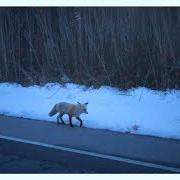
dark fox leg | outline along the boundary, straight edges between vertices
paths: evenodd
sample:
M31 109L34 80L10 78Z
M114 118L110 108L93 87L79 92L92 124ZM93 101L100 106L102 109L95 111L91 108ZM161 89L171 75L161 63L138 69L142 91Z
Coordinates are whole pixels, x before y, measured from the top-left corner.
M60 124L59 120L60 116L59 114L57 117L57 124Z
M62 118L64 114L64 113L60 115L60 119L63 125L64 124L65 124Z
M61 120L62 124L65 124L62 118L62 116L65 114L59 114L57 117L57 124L60 124L59 119Z
M69 114L69 118L70 126L73 127L72 120L72 118Z
M83 121L79 118L81 117L76 117L76 119L80 121L80 127L82 127Z

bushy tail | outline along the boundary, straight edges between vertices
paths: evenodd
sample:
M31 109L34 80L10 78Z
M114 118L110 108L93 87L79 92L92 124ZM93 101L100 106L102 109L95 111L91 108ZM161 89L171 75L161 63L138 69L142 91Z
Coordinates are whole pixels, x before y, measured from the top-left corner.
M57 113L56 106L55 104L54 106L50 112L49 111L49 115L50 117L56 114Z

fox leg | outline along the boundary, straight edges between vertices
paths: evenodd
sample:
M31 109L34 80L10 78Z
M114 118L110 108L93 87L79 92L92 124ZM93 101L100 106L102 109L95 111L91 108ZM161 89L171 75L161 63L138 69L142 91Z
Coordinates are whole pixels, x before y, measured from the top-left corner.
M59 119L61 120L62 124L65 124L62 118L62 116L65 114L59 114L57 117L57 123L60 124Z
M69 118L70 126L73 127L72 120L72 118L69 114Z
M82 127L83 121L79 118L81 117L76 117L76 119L80 121L80 127Z
M63 125L64 124L65 124L62 118L64 114L64 113L60 115L60 119Z
M60 115L58 115L57 118L57 124L60 124L59 120L60 116L59 118Z

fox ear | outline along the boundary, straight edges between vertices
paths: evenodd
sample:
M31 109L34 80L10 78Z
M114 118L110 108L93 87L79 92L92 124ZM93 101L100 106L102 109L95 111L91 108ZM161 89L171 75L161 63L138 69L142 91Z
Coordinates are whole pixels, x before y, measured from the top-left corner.
M88 102L87 102L85 103L84 104L84 105L88 105Z
M77 102L80 106L82 104L78 102Z

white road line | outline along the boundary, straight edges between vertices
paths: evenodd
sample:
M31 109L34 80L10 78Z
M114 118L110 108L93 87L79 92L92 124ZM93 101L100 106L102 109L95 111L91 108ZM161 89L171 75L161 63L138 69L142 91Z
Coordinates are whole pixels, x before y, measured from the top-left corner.
M126 158L125 158L118 156L107 155L98 153L81 150L70 148L65 147L61 146L53 145L45 143L40 142L32 141L29 140L12 137L0 135L0 138L3 139L20 142L28 144L36 145L41 146L58 150L66 151L81 154L96 157L111 160L128 163L143 166L153 168L170 171L173 172L180 173L180 168L177 168L163 165L155 164L147 162L139 161Z

